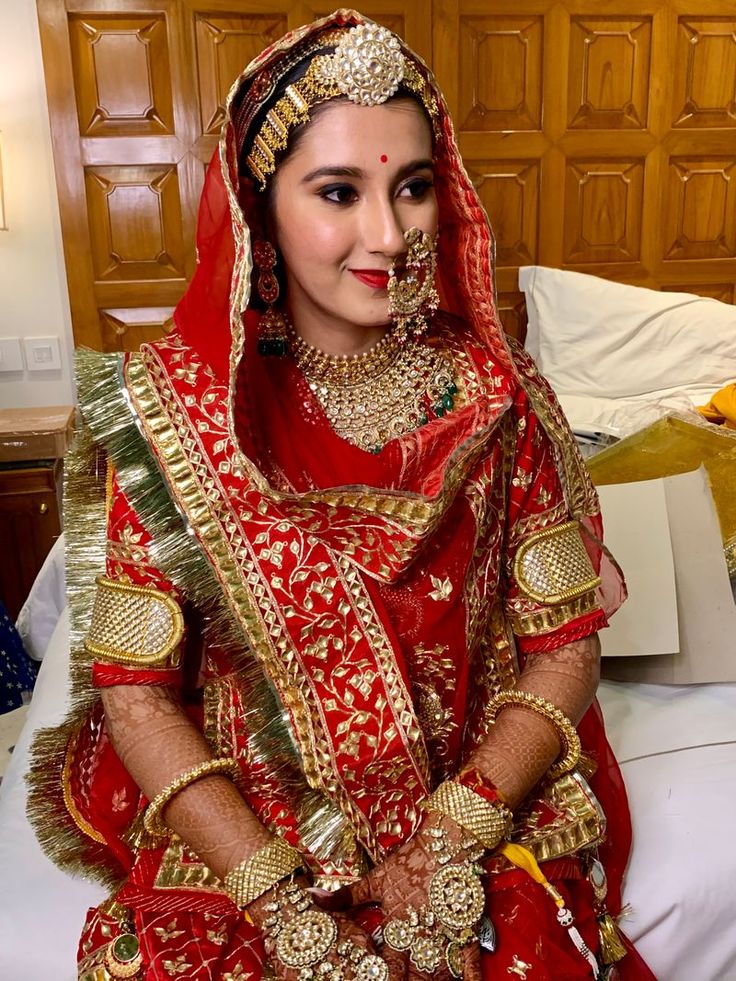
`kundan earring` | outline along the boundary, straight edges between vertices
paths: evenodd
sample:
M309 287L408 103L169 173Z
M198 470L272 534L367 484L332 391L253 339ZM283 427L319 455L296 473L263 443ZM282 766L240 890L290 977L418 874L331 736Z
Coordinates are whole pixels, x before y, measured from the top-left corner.
M278 280L274 271L277 261L276 250L268 240L263 239L254 241L252 248L253 259L258 272L256 287L260 300L268 306L260 319L257 348L260 355L282 357L288 352L288 324L283 314L275 309L275 305L278 300L280 292Z
M389 269L388 291L389 303L389 314L394 324L393 334L399 344L406 344L410 339L419 340L429 329L431 319L439 304L439 298L435 285L435 278L437 265L436 238L413 226L403 234L408 247L406 255L397 258ZM397 266L402 275L397 277Z

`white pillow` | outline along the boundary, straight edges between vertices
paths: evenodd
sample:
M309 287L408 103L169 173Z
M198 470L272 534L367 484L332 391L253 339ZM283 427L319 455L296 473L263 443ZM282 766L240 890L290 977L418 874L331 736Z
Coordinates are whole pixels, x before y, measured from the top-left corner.
M669 395L663 398L615 399L559 392L558 397L563 411L574 433L606 433L621 439L673 413L681 415L694 414L695 405L686 395Z
M661 398L673 395L688 395L696 405L704 404L716 390L736 380L736 307L716 300L686 293L664 292L611 282L594 276L531 265L519 270L519 287L525 292L528 314L527 347L556 392L610 398Z

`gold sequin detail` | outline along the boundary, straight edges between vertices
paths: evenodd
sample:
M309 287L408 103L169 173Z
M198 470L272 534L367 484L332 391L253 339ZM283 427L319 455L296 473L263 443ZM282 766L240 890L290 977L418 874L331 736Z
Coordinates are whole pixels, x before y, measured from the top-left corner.
M90 629L83 645L89 653L104 660L116 663L146 665L158 667L176 667L180 659L179 645L183 635L183 617L178 603L170 596L158 590L100 576L97 580L97 590Z
M533 636L549 633L598 608L596 592L592 590L567 603L526 612L509 615L514 633L518 636Z
M514 575L522 594L538 602L550 605L564 603L593 590L600 584L600 580L595 574L582 539L578 522L573 521L534 533L520 544L514 560Z

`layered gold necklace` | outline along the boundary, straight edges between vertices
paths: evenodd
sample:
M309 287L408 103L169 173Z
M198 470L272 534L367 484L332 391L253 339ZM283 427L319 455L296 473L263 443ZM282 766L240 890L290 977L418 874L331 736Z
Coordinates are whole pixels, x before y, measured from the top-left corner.
M430 346L423 341L409 341L401 346L390 331L373 348L361 354L348 356L329 355L308 344L292 330L289 349L334 430L343 438L365 450L377 453L387 441L410 432L428 421L430 413L439 416L452 409L457 393L452 359L447 351Z

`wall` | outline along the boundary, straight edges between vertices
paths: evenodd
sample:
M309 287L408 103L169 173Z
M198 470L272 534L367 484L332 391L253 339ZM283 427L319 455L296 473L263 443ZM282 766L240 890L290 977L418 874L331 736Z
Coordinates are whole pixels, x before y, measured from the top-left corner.
M0 408L68 404L75 400L71 362L73 347L70 313L63 254L35 0L0 0L0 129L2 133L6 220L9 230L0 232L0 337L58 336L61 350L60 370L0 373Z

